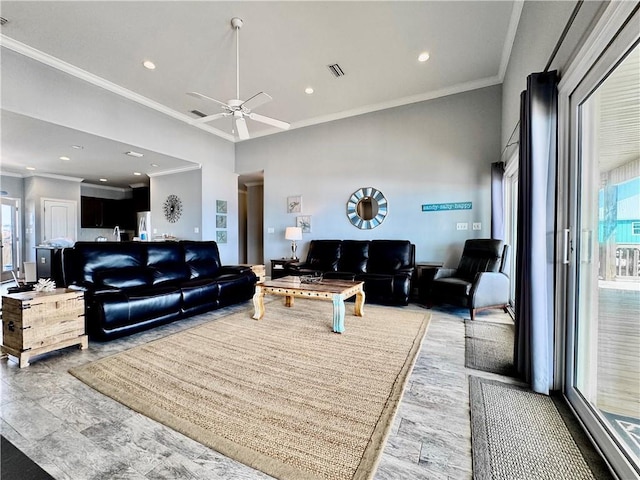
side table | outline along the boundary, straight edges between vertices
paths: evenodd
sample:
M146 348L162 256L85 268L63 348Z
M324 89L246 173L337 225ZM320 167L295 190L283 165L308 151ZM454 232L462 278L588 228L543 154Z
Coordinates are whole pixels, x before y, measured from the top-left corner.
M284 268L287 263L293 260L289 258L282 258L280 259L271 259L271 279L277 279L286 276L285 270Z
M52 292L37 292L33 291L10 294L2 296L2 344L0 348L0 352L17 358L20 368L28 366L31 357L52 351L75 345L79 345L82 350L88 348L88 338L85 333L84 310L84 293L63 288L59 288Z
M415 269L415 283L414 296L417 298L419 303L423 304L427 304L432 281L438 269L443 266L443 262L417 262Z

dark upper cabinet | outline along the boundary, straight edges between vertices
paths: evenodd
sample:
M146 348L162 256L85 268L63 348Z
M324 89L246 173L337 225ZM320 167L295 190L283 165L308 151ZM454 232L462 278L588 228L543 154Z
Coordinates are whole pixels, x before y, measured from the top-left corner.
M150 211L150 188L148 187L133 188L133 206L134 212Z
M104 199L93 197L81 196L81 227L86 228L91 228L102 227L104 222L103 217L103 205Z
M118 200L84 196L81 196L81 228L114 228L117 224L121 229L134 230L136 226L136 212L133 199Z

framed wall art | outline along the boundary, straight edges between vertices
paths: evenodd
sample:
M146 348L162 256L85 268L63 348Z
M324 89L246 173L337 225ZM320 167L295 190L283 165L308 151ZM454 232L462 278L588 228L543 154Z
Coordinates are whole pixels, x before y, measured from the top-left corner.
M227 201L223 200L216 200L216 213L221 213L225 214L228 213L227 210Z
M287 213L301 213L302 211L302 196L298 195L299 196L291 196L287 197Z
M216 215L216 228L226 229L227 227L227 216L225 215Z
M311 233L311 216L306 215L304 216L300 216L296 217L296 226L301 228L302 229L302 233Z

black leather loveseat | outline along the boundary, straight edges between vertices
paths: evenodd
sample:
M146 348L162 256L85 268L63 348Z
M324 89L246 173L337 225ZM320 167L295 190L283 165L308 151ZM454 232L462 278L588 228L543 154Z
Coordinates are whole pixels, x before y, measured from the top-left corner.
M305 262L288 262L285 266L285 273L289 275L320 275L328 279L344 279L364 281L364 288L367 302L396 305L408 305L411 288L411 280L415 266L415 246L408 240L312 240L309 245L308 253Z
M222 266L216 241L182 241L177 242L78 242L71 248L63 249L62 256L64 281L66 286L85 290L85 310L87 331L93 339L108 340L143 330L187 316L248 300L254 295L256 277L248 266Z

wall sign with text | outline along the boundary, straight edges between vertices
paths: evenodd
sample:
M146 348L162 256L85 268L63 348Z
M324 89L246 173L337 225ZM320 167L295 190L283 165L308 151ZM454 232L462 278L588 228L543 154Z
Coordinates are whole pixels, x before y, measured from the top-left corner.
M453 203L424 204L422 206L422 211L425 212L443 211L462 210L472 210L472 202L455 202Z

